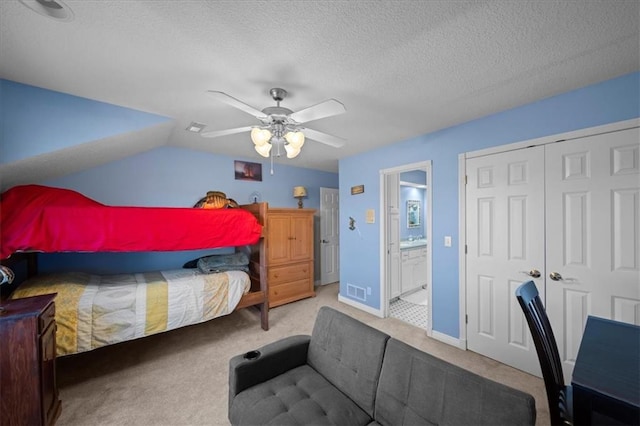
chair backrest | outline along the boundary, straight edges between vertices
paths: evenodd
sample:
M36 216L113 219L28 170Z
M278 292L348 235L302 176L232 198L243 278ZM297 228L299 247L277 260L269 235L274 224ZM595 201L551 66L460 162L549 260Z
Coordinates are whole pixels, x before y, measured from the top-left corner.
M565 389L562 366L555 338L550 323L536 287L533 281L528 281L519 286L514 293L525 315L536 349L545 385L548 401L552 426L564 424L566 415L564 407Z

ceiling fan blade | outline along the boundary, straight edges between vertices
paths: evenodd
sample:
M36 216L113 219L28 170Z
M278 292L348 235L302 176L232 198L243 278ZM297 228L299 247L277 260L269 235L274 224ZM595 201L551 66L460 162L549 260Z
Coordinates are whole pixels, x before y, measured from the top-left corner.
M330 99L293 113L288 117L298 123L303 123L315 120L340 114L346 112L344 105L340 102L334 99Z
M239 109L257 118L261 119L266 117L266 114L259 110L223 92L217 91L212 91L210 90L206 92L213 98L219 101Z
M304 134L307 138L312 139L318 142L337 148L339 148L345 145L346 141L345 139L335 136L331 135L311 129L306 128L302 129Z
M249 131L252 129L252 126L245 126L247 127L243 127L223 130L215 131L206 131L201 133L201 136L211 138L228 135Z

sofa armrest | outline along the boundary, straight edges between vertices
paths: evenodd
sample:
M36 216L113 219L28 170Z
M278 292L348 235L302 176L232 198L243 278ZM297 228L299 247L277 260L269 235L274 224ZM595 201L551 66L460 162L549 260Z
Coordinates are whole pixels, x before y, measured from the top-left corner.
M233 357L229 363L229 406L236 394L255 385L271 379L287 371L302 365L306 364L308 348L311 336L305 335L297 335L284 338L253 351Z

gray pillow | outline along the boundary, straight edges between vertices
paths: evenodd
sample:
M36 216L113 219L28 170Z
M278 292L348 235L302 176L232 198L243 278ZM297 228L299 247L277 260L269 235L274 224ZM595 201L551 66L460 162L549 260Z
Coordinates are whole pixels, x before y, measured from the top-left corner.
M210 273L223 272L233 270L238 270L246 272L249 272L248 263L249 265L249 258L244 252L237 252L239 253L216 255L201 257L197 262L197 268L204 273Z

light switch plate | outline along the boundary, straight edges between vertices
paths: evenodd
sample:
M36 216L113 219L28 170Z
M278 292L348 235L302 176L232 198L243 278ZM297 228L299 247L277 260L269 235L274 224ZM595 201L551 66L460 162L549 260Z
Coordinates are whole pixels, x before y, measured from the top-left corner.
M366 210L366 223L370 223L371 224L375 223L375 210L373 209L370 209Z
M451 236L445 236L444 239L444 246L447 247L451 247L452 245L452 240Z

